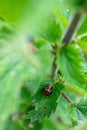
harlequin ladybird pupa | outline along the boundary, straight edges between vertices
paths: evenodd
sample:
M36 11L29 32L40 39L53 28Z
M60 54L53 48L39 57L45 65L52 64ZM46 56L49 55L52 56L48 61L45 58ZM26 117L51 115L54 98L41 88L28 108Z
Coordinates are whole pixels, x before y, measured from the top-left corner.
M53 88L51 84L49 84L45 87L44 92L44 94L47 96L51 95L53 91Z

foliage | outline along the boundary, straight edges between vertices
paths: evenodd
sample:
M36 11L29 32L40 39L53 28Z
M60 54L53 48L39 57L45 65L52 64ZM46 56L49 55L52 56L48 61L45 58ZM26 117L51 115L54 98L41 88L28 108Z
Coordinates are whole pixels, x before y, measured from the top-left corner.
M33 110L29 112L28 116L31 120L31 122L34 122L36 120L42 121L44 119L42 118L49 117L52 112L54 112L57 106L57 101L60 95L61 90L63 89L63 85L59 83L57 83L53 85L52 82L53 81L49 81L48 80L41 82L41 83L39 88L33 96L32 99L34 103L33 106L34 107ZM52 84L53 86L53 91L51 95L50 96L46 96L44 93L44 91L45 87L49 84Z
M54 15L50 15L52 16L48 16L45 20L46 22L43 26L42 24L42 28L40 28L40 32L38 32L41 37L49 41L50 42L55 43L60 40L62 32L61 33L61 28L57 19Z
M28 129L37 130L68 130L70 129L75 130L86 129L87 125L87 76L87 25L86 10L87 4L86 0L75 0L71 1L57 0L52 0L50 3L50 0L41 0L36 1L32 0L20 0L18 1L4 0L0 2L0 130L30 130ZM46 95L46 91L50 92L50 90L46 89L47 85L49 89L53 92L50 94ZM71 43L66 43L66 38L71 39ZM73 38L68 37L67 33L71 33ZM74 12L80 16L75 18ZM78 26L74 22L75 22L79 22ZM71 19L75 21L70 23ZM73 31L72 26L74 29Z
M81 64L82 64L83 61L84 63L83 58L81 51L80 52L79 48L75 47L75 45L72 46L69 46L59 51L58 58L59 56L59 61L58 61L61 73L63 74L64 78L68 85L72 87L77 91L81 93L85 96L87 96L87 95L84 91L83 93L83 89L79 88L83 86L83 88L85 88L87 83L87 82L86 78L87 79L86 75L83 74L83 68Z

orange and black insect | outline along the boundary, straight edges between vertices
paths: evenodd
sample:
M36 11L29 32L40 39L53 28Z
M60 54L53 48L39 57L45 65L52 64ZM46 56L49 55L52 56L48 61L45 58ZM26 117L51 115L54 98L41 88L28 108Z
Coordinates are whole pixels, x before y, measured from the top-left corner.
M47 96L51 95L53 91L53 86L50 84L49 84L45 87L44 92L44 94Z

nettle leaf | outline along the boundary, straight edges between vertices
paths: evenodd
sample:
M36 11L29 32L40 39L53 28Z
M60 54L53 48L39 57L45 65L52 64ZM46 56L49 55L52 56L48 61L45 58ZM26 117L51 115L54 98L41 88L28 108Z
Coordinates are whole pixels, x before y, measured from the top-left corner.
M80 35L86 33L87 33L87 17L83 17L83 21L82 24L78 30L77 34Z
M82 100L79 104L77 104L78 111L79 110L84 116L85 117L87 118L87 99Z
M41 27L39 32L39 36L49 41L50 42L54 43L60 40L62 33L61 27L57 19L54 15L51 15L47 17L44 23Z
M9 116L10 115L15 112L16 108L17 108L18 100L20 93L20 89L23 82L28 76L27 70L28 72L28 70L26 62L25 62L21 60L18 64L13 66L9 71L8 73L5 73L5 77L4 75L2 79L1 77L0 86L0 96L1 94L0 103L0 123L4 122Z
M58 60L58 64L61 72L63 75L66 82L68 86L72 88L74 90L85 96L87 96L87 94L84 89L86 88L87 80L86 74L85 76L83 72L82 62L84 65L84 62L82 54L78 47L75 46L75 45L71 45L59 51L58 56L59 56Z
M81 47L83 51L87 52L87 41L81 40L76 40L76 43Z
M82 129L86 130L87 128L87 120L84 120L84 121L75 127L70 130L84 130Z
M71 121L67 113L67 106L69 105L67 101L61 96L59 100L57 110L56 109L55 115L59 117L63 122L63 123L68 125L69 127L71 125Z
M68 23L68 21L66 17L65 17L61 11L61 9L60 11L57 7L57 10L55 14L58 18L60 22L60 25L61 23L63 27L67 27Z
M39 68L39 65L37 60L36 60L37 58L34 59L35 56L33 54L29 55L30 53L26 44L21 42L19 39L19 37L15 38L14 34L13 36L14 38L11 37L9 32L10 39L8 39L9 43L9 44L6 45L1 47L0 50L0 96L1 94L0 103L0 128L3 127L3 124L9 117L11 115L17 110L19 101L20 93L23 82L29 78L33 77L33 74L37 73L36 68L40 69ZM8 33L5 33L6 29L5 30L1 30L2 36L1 36L4 41ZM3 40L1 43L3 44ZM8 28L7 30L9 30ZM21 43L21 47L20 45ZM20 44L17 44L18 43ZM38 67L35 67L36 66Z
M42 50L42 49L36 53L34 54L29 51L28 46L22 37L18 35L13 34L13 30L11 33L9 25L6 25L5 28L0 30L1 34L2 41L0 41L1 42L0 44L2 45L0 49L0 96L1 94L0 103L0 129L2 129L4 125L4 124L9 117L10 116L19 110L18 109L18 108L20 104L20 97L21 89L23 82L27 80L29 77L29 79L34 78L34 75L36 79L38 76L42 76L46 74L49 74L50 70L51 58L51 53L46 48ZM3 22L1 27L3 28L6 23ZM37 106L38 108L38 104L37 102ZM24 111L24 107L22 110ZM9 35L8 33L9 31ZM44 69L44 73L43 71ZM44 55L45 54L47 55ZM44 64L41 64L42 63ZM48 64L45 64L46 63Z
M80 111L75 103L68 105L67 109L67 113L69 116L72 122L72 126L74 126L81 122L81 121L85 119L85 118L82 112Z
M81 35L78 35L76 39L75 38L75 43L78 44L83 51L87 52L87 33L85 33Z
M42 82L41 83L38 89L34 95L33 95L32 99L34 104L33 107L32 112L31 110L27 116L27 118L31 119L31 122L33 122L37 120L42 121L45 117L49 117L50 116L52 112L54 112L57 106L57 101L60 95L61 90L63 89L63 85L59 83L53 84L53 81L51 80L46 80ZM47 96L44 94L44 90L45 88L48 84L52 84L53 86L53 91L51 95Z
M83 51L87 52L87 18L85 17L84 16L84 20L77 33L77 37L75 39L75 43L79 45L82 49Z
M74 125L75 125L84 120L85 119L87 119L87 99L85 98L83 99L78 103L76 105L75 103L71 104L67 107L67 112L72 121L72 124ZM74 123L76 122L76 124L73 124ZM74 121L74 122L73 123L73 121Z

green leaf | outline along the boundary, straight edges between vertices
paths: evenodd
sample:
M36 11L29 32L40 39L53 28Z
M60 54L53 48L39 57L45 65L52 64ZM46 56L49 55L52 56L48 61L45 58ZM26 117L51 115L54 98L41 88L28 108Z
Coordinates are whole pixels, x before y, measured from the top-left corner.
M50 42L55 43L60 40L62 33L62 31L59 23L57 19L54 15L49 15L46 19L46 20L40 29L39 34L41 37L49 41Z
M84 64L84 59L82 55L82 53L75 45L71 45L61 50L59 50L58 57L58 62L59 68L62 74L63 75L66 82L68 86L72 88L74 90L85 96L87 96L87 94L85 90L87 82L87 78L85 74L83 72L83 68L82 64Z
M79 112L79 110L76 105L76 104L73 103L73 104L68 105L67 110L67 112L72 122L72 126L77 126L75 125L79 124L79 122L85 119L83 113L82 114L80 110Z
M37 73L36 68L40 69L39 66L36 56L32 55L34 54L28 55L31 53L28 50L28 48L26 42L24 42L22 43L19 37L20 36L16 37L12 34L13 33L8 31L11 30L7 27L10 27L6 25L5 28L3 28L6 23L2 23L1 29L0 32L2 40L0 44L2 44L1 48L0 49L0 96L1 94L0 103L0 127L4 127L3 126L5 122L9 117L10 116L17 111L18 107L19 100L21 89L21 85L22 87L23 82L29 78L33 77L34 74ZM6 42L8 36L9 34L8 42ZM5 43L3 46L3 40L5 40ZM9 44L6 43L10 42L9 43ZM41 72L41 71L42 70L38 71ZM34 58L35 56L35 60ZM22 39L23 41L23 38ZM36 66L38 67L35 67Z
M26 71L25 69L26 65L25 62L24 64L22 60L18 65L14 65L16 66L9 72L11 73L9 73L1 80L0 85L0 96L1 94L0 103L0 116L1 114L0 122L5 121L9 116L10 115L15 112L15 110L17 107L18 99L20 92L20 88L24 78L25 75L26 77L25 73L23 76L24 71ZM20 66L21 65L23 66Z
M63 27L67 27L68 23L68 22L67 18L63 15L60 9L57 9L56 13L55 14L58 18L58 20L60 21L60 25L61 23Z
M79 35L86 33L87 33L87 17L83 17L83 21L80 27L77 32L78 36Z
M63 123L68 125L69 126L72 124L67 112L67 106L69 105L67 101L61 96L59 100L57 109L55 113L55 115L59 117L62 121Z
M78 111L79 110L84 116L85 117L87 118L87 99L82 100L79 104L77 104Z
M67 108L68 115L69 115L72 121L74 120L74 122L77 122L77 124L74 125L76 125L80 123L78 122L84 121L82 120L87 119L87 98L83 98L83 100L82 98L80 102L76 104L74 103L69 105ZM73 120L72 120L72 119L73 119ZM73 122L72 122L72 123L73 123Z
M45 117L49 117L50 116L52 112L54 112L57 106L57 101L60 95L61 90L63 89L63 85L59 83L54 84L53 87L53 91L51 95L47 96L44 94L44 90L47 85L49 84L53 84L53 81L49 80L46 80L42 82L41 83L38 89L34 95L33 95L32 99L34 104L33 107L34 105L32 112L31 110L27 116L27 118L31 119L31 122L33 122L37 120L42 121Z
M76 42L82 49L83 50L86 52L87 52L87 41L79 40L76 41Z
M0 49L0 85L0 92L1 96L0 101L0 124L4 125L3 124L8 118L11 115L15 112L17 111L19 100L17 99L19 99L22 83L29 78L31 79L31 77L32 77L39 74L39 75L43 74L42 70L44 69L46 73L44 74L47 74L49 70L50 69L45 69L45 64L42 64L42 66L38 66L41 64L38 64L38 63L46 61L48 62L47 64L48 68L51 62L49 59L47 60L45 55L42 55L43 51L40 51L42 52L36 54L36 57L35 55L30 53L28 49L28 47L26 43L23 38L18 37L20 36L15 37L13 33L8 31L11 29L7 28L10 26L5 24L7 23L3 22L2 23L1 27L2 29L0 31L2 40L1 43L3 46ZM7 43L5 39L7 39L8 35L10 36L7 41L8 41ZM3 40L5 40L6 46L5 44L3 45ZM39 60L37 59L40 59L40 62L38 62ZM4 28L5 25L5 30ZM10 44L7 44L8 43Z
M75 38L75 43L78 44L83 51L87 52L87 33L83 33L85 34L78 35L76 39Z
M83 123L81 123L75 127L70 130L84 130L82 129L86 130L87 128L87 120L84 120Z

